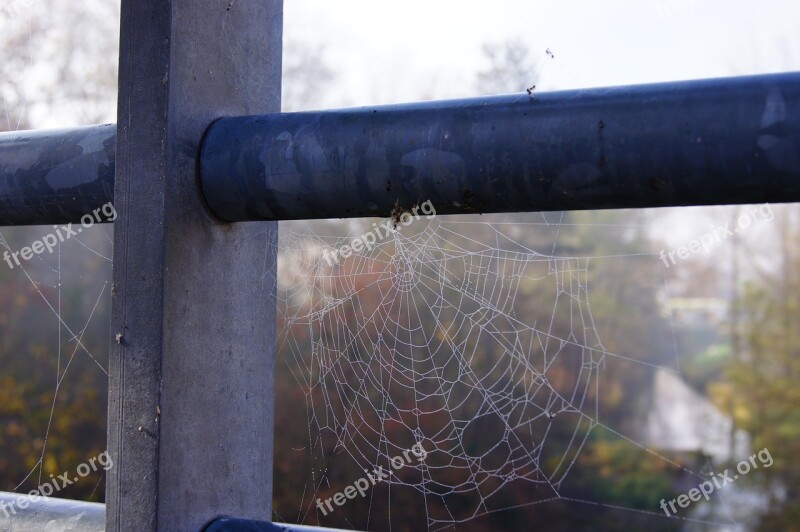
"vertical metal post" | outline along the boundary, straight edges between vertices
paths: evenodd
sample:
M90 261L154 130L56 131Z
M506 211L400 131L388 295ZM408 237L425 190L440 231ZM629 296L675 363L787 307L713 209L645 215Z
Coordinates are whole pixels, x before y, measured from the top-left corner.
M274 382L275 285L277 229L276 223L225 224L211 214L202 196L197 175L197 162L202 134L218 116L275 112L279 111L282 31L282 0L122 0L115 206L120 216L116 222L112 324L108 443L115 465L109 472L107 494L107 531L196 531L221 514L264 521L271 515Z

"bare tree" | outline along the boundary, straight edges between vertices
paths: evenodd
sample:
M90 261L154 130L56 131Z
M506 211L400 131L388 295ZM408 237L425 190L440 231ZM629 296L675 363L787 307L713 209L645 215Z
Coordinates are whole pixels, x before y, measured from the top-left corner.
M536 83L536 78L540 69L531 57L527 46L521 39L514 39L499 43L488 43L483 46L483 51L489 62L489 68L478 73L476 81L476 89L483 94L496 94L512 92L521 92L529 88Z
M119 9L119 0L93 0L77 3L65 3L54 0L12 0L12 6L0 13L0 96L3 114L0 129L12 130L36 127L53 119L78 125L112 120L115 112L117 72Z
M282 107L284 111L297 111L321 106L325 98L327 86L334 80L335 75L332 69L328 66L323 57L324 49L322 45L309 44L290 40L285 43L283 64Z

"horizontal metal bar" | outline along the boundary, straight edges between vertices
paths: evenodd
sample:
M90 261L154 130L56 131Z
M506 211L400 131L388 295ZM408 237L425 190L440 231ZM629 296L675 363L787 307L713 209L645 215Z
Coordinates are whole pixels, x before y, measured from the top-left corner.
M52 224L78 222L83 215L92 213L95 209L113 200L116 129L115 125L101 125L65 130L20 131L0 133L0 225Z
M219 119L208 130L200 157L201 182L210 207L221 218L230 221L385 216L429 200L439 214L592 209L800 201L800 72L761 76L506 96L366 108ZM113 199L115 125L99 125L71 130L0 133L0 225L70 223Z
M216 520L204 529L203 532L349 532L344 530L311 526L279 523L275 523L223 517Z
M44 530L70 530L76 532L103 532L105 528L105 506L101 504L45 497L31 497L25 494L10 493L0 492L0 530L7 532L40 532Z
M4 532L40 532L44 530L69 530L75 532L105 532L105 504L100 504L46 497L31 497L25 494L0 492L0 529ZM203 532L346 532L342 530L310 526L256 521L224 517L216 520L205 528Z
M201 182L210 206L219 217L228 221L386 216L430 200L437 214L593 209L800 201L800 73L507 96L331 111L294 113L219 119L208 130L200 157Z

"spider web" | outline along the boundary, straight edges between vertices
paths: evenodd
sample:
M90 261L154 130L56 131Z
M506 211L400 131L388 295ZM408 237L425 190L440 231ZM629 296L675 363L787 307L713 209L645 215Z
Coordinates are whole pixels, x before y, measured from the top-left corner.
M107 357L106 353L98 354L84 343L84 338L95 317L99 306L108 295L108 281L101 279L94 302L87 310L87 315L82 317L64 316L62 309L62 297L65 285L72 284L83 287L88 279L84 275L71 273L69 268L62 268L62 244L59 242L55 251L56 257L52 259L37 257L40 267L44 265L44 271L37 271L36 265L27 268L24 264L18 267L20 275L28 282L57 323L57 344L52 355L55 360L55 385L52 395L52 404L42 438L41 451L35 464L26 477L19 482L14 491L20 490L33 477L36 481L36 486L48 480L45 474L44 464L48 450L48 441L58 413L59 398L71 367L76 358L88 357L97 370L107 378L108 373L104 365ZM95 251L80 239L76 238L74 243L82 247L106 261L111 262L110 256L103 255L106 251L100 246ZM0 232L0 253L4 250L15 251L7 243L4 236ZM89 229L84 239L94 239L98 230ZM96 491L102 481L101 477L96 483L92 495ZM107 228L105 235L111 247L111 239Z
M451 217L416 221L412 227L393 230L372 248L330 264L331 252L379 226L353 223L348 237L320 236L308 227L282 226L278 308L280 319L278 349L303 391L308 424L307 445L297 451L310 457L311 476L297 518L300 523L322 518L318 504L356 480L341 473L343 461L369 473L378 467L393 473L370 493L366 526L378 526L372 507L397 508L412 501L424 508L428 530L449 528L492 513L556 501L604 506L603 501L579 499L564 493L564 486L593 432L600 428L668 466L698 478L697 474L603 423L600 414L601 377L610 359L654 369L662 366L606 350L595 323L589 298L592 263L609 257L572 256L553 247L545 251L521 244L522 236L537 230L555 238L566 225L546 222L496 223ZM393 472L390 460L418 443L428 454ZM626 510L665 519L655 511L632 508ZM391 505L381 503L377 497L391 498ZM509 494L524 493L524 501Z
M3 431L4 445L17 453L9 455L11 471L4 471L4 487L23 494L53 480L53 474L68 472L71 480L76 467L104 450L105 393L107 386L107 318L110 305L110 277L113 243L110 225L81 228L81 234L63 242L59 238L51 253L37 254L10 269L4 261L2 280L17 302L3 317L4 327L16 336L25 336L14 343L22 352L2 353L12 367L15 359L34 358L36 363L25 363L36 370L19 376L9 367L0 372L0 378L20 379L8 394L12 401L24 403L22 419L3 419L6 424L18 423L20 429ZM116 56L105 44L118 24L118 2L94 0L79 8L66 8L51 0L12 0L0 6L0 22L5 50L0 68L4 75L0 87L0 131L16 131L61 122L65 125L100 122L114 113ZM12 254L56 231L53 226L34 227L4 227L0 233L0 252ZM102 499L105 472L101 469L55 492L54 497ZM37 324L33 327L16 318L23 330L15 330L6 321L6 316L23 315ZM0 512L0 523L6 520ZM51 22L54 13L58 22Z

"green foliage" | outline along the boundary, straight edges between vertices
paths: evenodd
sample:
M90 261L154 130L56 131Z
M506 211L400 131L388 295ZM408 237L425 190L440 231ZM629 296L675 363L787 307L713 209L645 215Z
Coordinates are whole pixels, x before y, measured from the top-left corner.
M752 435L752 447L756 449L769 448L775 464L769 469L761 469L749 476L748 481L760 481L771 495L770 505L762 518L760 530L793 529L800 520L800 461L796 460L800 452L800 388L797 384L800 380L800 252L800 226L797 207L786 208L776 222L780 225L777 258L778 267L758 282L751 282L745 288L741 306L745 316L743 326L746 348L741 358L733 363L728 373L729 382L734 386L733 411L738 424Z
M584 474L578 476L575 481L569 484L569 488L584 499L598 499L601 493L603 503L631 508L651 511L658 508L662 499L670 499L679 494L676 485L682 474L676 467L646 451L602 429L593 432L586 450L579 458L579 462L584 469Z

